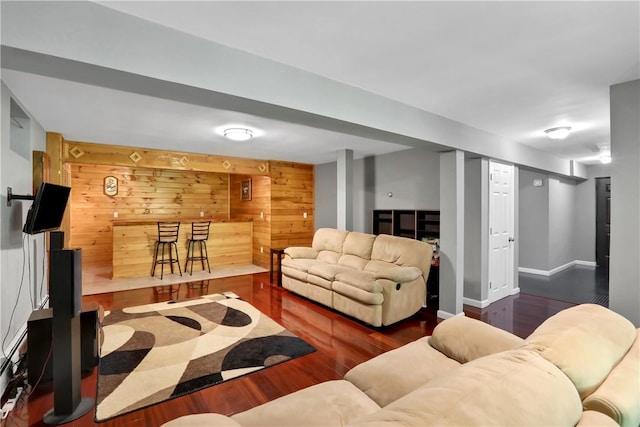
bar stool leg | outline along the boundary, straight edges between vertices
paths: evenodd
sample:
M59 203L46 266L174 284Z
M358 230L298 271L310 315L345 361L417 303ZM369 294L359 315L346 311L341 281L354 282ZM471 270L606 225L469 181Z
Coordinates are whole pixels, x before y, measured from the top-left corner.
M165 243L163 242L161 243L162 247L162 252L161 271L161 281L163 278L163 274L165 262Z
M177 263L180 276L182 276L181 267L180 267L178 249L176 241L171 244L175 246L176 257L175 262Z
M208 258L208 251L206 243L206 241L204 241L204 251L206 259L208 272L211 273L210 266ZM204 270L204 266L203 264L203 268Z
M157 242L156 244L154 254L154 262L152 268L152 276L155 276L155 271L157 263L157 259L158 249L159 244Z

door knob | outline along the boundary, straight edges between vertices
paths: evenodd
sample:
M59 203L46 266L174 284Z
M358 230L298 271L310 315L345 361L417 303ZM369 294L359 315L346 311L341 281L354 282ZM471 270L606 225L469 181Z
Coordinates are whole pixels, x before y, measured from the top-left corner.
M513 237L509 237L509 242L514 242L515 240L515 238Z

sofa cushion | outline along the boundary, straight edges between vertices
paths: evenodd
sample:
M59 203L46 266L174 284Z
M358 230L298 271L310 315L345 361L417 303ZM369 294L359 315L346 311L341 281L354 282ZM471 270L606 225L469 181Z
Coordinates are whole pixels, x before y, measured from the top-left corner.
M343 254L356 256L365 260L370 260L372 248L377 236L375 235L356 232L350 232L344 241L343 250Z
M344 254L338 259L338 264L349 267L353 269L363 270L366 265L370 260L353 255L348 254Z
M620 425L615 421L601 412L590 410L585 410L582 415L579 421L576 425L576 427L619 427Z
M358 365L347 372L344 378L352 383L366 394L382 408L435 378L461 365L430 346L429 337L425 337L385 353Z
M354 270L350 271L346 271L340 272L335 276L335 280L367 292L380 293L382 292L382 286L376 282L376 278L374 273L365 271Z
M523 344L524 340L512 334L481 321L463 316L456 316L444 320L434 328L430 342L431 346L460 363L466 363L477 358L507 350L513 349Z
M379 406L351 383L343 380L335 380L318 384L298 391L232 416L233 420L244 426L284 427L317 426L327 427L334 426L344 426L359 417L380 410Z
M285 267L307 273L311 266L319 264L320 262L314 259L299 258L293 259L288 257L284 257L281 262L281 266L284 268Z
M377 237L374 243L371 254L371 260L378 260L402 266L413 266L417 267L423 272L423 276L426 280L431 265L432 253L432 247L427 243L412 239L381 234Z
M450 426L470 426L487 425L504 426L529 425L550 426L554 425L571 426L576 424L582 415L582 405L576 389L568 378L554 365L543 358L536 352L524 350L510 350L474 360L433 379L415 390L378 411L358 419L352 426L427 426L431 425Z
M618 314L601 306L593 304L583 304L562 311L549 318L538 327L525 341L524 347L538 352L545 358L556 365L572 380L583 399L594 391L605 379L614 366L619 363L635 341L638 332L632 323Z
M348 231L329 228L320 228L315 233L312 242L312 248L318 251L324 251L326 250L341 254L343 251L343 245L346 238L349 233Z
M349 271L353 271L352 268L340 265L325 264L319 263L309 267L308 272L310 275L314 275L320 277L329 281L333 281L338 273Z
M636 339L630 350L621 361L611 372L602 384L590 395L583 402L584 408L599 411L609 416L619 424L623 426L640 426L640 329L638 329Z
M350 284L346 284L340 281L335 281L332 285L332 290L336 293L347 297L352 300L354 300L367 305L380 305L383 303L384 299L382 292L372 292Z
M200 414L194 414L181 417L162 424L162 427L201 427L205 426L210 427L242 427L239 423L235 421L231 418L221 414L213 413L204 413Z

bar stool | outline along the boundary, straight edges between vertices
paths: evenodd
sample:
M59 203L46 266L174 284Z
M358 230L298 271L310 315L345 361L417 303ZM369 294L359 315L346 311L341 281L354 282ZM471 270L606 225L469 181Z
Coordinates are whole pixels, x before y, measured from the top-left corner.
M191 236L188 240L187 257L185 263L185 272L187 269L188 263L191 262L190 276L192 275L193 269L193 261L200 261L202 266L202 270L204 270L204 263L206 259L208 272L211 273L208 257L207 247L206 243L208 239L210 225L211 221L202 221L198 222L192 222L192 232ZM195 247L199 246L199 255L195 256Z
M169 264L171 269L171 273L175 272L172 264L177 263L180 276L183 276L180 267L177 243L179 232L180 222L157 222L158 232L158 239L155 250L154 259L154 264L152 270L152 276L154 276L156 267L157 264L161 264L161 279L163 279L164 264ZM169 259L165 259L165 249L168 245L169 251ZM160 261L158 258L159 251L162 251L162 257ZM175 247L175 259L173 256L173 247Z

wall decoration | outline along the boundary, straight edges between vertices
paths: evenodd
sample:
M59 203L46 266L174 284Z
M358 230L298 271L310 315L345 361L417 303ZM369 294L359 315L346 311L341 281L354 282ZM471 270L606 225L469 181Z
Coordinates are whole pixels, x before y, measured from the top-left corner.
M251 179L247 179L242 181L241 186L241 200L246 201L250 201L252 197L251 192Z
M104 182L103 191L105 195L110 196L114 196L118 194L118 180L116 177L112 176L108 176L104 178Z

